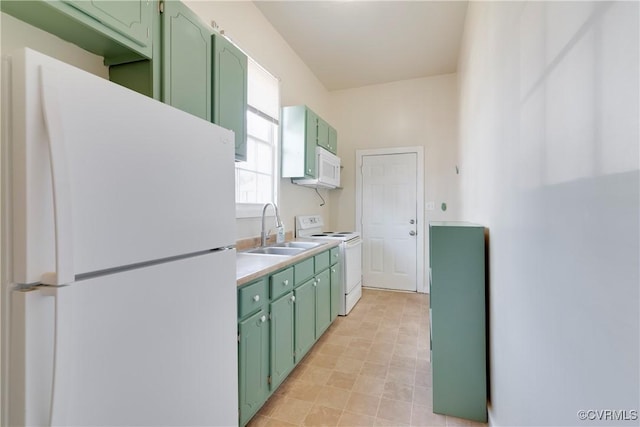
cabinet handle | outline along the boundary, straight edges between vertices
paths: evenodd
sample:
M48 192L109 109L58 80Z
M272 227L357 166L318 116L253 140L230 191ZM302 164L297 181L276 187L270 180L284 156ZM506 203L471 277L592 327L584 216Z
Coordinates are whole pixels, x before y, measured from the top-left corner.
M335 268L332 268L331 270L334 274L336 272Z
M288 279L286 280L284 280L283 283L284 286L287 286L289 282L288 283Z
M335 253L334 256L336 258L340 257L339 256L339 253Z
M317 283L320 283L321 281L321 280L319 277L317 280Z
M255 295L253 298L254 301L257 302L260 300L260 296L259 295Z
M318 286L317 285L317 281L314 281L313 284L314 287Z
M266 321L266 317L264 314L262 317L261 315L260 322L263 323Z
M291 296L291 298L290 298L292 302L295 302L295 296Z

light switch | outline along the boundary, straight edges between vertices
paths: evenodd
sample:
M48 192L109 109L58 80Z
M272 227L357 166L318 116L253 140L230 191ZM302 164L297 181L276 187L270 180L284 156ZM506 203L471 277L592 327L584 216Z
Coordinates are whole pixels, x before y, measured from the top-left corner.
M433 201L429 202L426 202L425 207L425 208L427 211L431 211L435 210L435 202L431 202Z

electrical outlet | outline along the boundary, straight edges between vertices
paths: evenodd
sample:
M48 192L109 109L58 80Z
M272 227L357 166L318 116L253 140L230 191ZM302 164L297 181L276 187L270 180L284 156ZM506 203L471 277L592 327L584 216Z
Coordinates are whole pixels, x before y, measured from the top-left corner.
M435 202L428 202L425 204L425 208L427 211L431 211L435 210Z

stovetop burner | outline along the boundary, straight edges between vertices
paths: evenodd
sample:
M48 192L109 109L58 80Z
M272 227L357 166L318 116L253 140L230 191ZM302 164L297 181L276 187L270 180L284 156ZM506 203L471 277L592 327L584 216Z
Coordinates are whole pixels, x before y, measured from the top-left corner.
M345 241L349 241L360 236L359 232L349 231L341 231L339 232L327 230L323 230L322 227L324 224L320 216L298 216L296 219L297 228L296 229L296 237L306 238L329 239L333 239Z

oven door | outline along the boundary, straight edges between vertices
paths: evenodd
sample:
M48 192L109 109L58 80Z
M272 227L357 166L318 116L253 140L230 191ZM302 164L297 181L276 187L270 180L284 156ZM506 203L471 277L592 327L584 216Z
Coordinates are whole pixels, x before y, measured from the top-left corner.
M344 258L343 256L345 273L344 278L345 294L349 294L357 287L361 287L362 275L362 269L361 265L362 255L362 241L359 237L344 243Z

